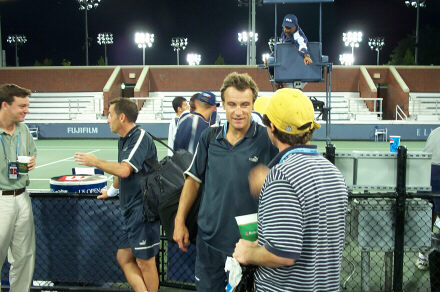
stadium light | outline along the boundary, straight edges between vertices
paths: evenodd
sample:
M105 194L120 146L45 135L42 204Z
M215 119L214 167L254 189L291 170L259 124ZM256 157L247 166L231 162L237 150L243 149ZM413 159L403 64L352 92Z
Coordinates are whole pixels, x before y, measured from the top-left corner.
M273 52L275 44L281 42L281 38L279 37L271 37L268 42L268 45L271 52Z
M188 53L186 58L189 65L193 66L201 64L200 63L201 59L201 55L199 54L192 53Z
M377 53L377 65L379 65L379 54L382 49L384 45L384 38L382 37L372 37L374 38L369 38L368 46L369 45L371 49L371 50L375 50Z
M27 41L27 39L25 35L9 35L7 38L7 42L15 46L15 53L16 65L18 68L19 64L18 51L18 47L25 44Z
M265 61L269 59L270 55L269 53L263 53L262 56L262 60L264 64L265 62Z
M238 41L239 41L241 45L246 45L247 47L247 60L246 64L249 65L251 64L251 59L250 44L253 42L257 42L258 40L258 33L255 33L255 34L251 31L248 32L244 31L240 33L238 33Z
M185 50L187 46L188 42L188 40L187 38L179 37L173 37L171 41L171 48L172 46L175 52L176 50L177 54L177 65L179 65L180 64L179 59L179 54L180 50Z
M88 51L89 44L88 31L88 20L87 15L88 15L87 11L98 7L101 0L76 0L79 4L79 8L80 10L84 10L85 14L85 42L86 62L86 66L90 65L89 64Z
M348 31L350 32L344 33L343 34L343 41L345 45L346 46L350 46L352 49L353 61L354 59L354 49L355 47L359 47L359 43L361 43L363 34L360 31L356 32Z
M416 24L416 31L415 50L415 56L414 54L415 60L415 64L419 63L418 62L418 50L419 30L419 22L420 8L422 8L426 7L426 5L425 0L405 0L405 2L406 6L415 8L417 9Z
M107 51L106 46L107 48L107 45L113 44L113 34L111 33L106 32L102 33L99 33L97 37L97 41L99 45L104 45L105 59L105 65L108 65Z
M147 47L151 48L154 42L154 34L152 34L145 32L136 32L135 35L135 42L138 46L138 48L141 48L143 52L143 65L145 65L145 48Z
M354 61L354 56L353 54L345 53L340 55L339 56L339 60L341 64L342 65L346 66L350 66L353 65Z

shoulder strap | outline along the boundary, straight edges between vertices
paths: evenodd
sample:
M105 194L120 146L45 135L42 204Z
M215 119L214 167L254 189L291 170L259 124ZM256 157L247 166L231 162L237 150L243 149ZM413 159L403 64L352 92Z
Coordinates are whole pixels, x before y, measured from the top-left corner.
M176 151L170 147L165 143L150 133L151 132L146 131L151 137L154 140L165 146L167 148L173 152L173 155Z

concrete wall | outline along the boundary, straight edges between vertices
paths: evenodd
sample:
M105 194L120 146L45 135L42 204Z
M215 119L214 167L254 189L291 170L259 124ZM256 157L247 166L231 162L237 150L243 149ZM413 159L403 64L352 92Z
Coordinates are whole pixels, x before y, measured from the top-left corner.
M269 81L268 72L255 66L149 66L146 77L142 82L138 96L148 96L150 91L186 91L219 90L225 76L231 72L248 73L257 83L261 91L272 91L273 88ZM0 83L16 83L33 91L46 92L89 91L102 91L114 70L116 66L72 67L36 67L0 68ZM384 118L395 119L395 105L401 105L408 115L408 104L409 94L402 89L402 85L390 71L390 66L366 66L368 73L375 84L387 84L388 88L382 92L380 97L384 98L383 104ZM401 66L396 68L398 74L411 91L418 92L440 92L440 66ZM360 92L361 97L374 97L378 96L367 85L365 78L361 74L359 66L333 66L332 75L332 92ZM104 93L105 103L105 114L108 107L108 100L121 96L120 83L128 83L135 84L138 80L144 66L120 66L120 71L114 80L112 80L110 90ZM303 91L325 91L325 82L319 83L308 83ZM368 101L367 105L372 111L373 103ZM135 73L134 79L129 77L129 73ZM380 77L374 78L375 73L379 73Z

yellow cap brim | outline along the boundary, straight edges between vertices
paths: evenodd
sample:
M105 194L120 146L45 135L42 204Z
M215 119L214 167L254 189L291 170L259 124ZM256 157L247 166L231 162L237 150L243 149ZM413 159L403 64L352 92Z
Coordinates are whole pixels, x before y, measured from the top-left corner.
M254 104L254 110L259 113L263 115L266 114L266 111L271 98L270 96L262 96L257 98Z

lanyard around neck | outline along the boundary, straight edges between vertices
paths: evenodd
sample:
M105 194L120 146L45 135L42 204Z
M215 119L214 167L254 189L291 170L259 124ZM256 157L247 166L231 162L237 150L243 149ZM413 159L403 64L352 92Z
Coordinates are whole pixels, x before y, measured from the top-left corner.
M2 143L3 148L6 160L10 161L9 160L7 154L5 143L3 138L0 134L0 139ZM19 152L20 137L18 134L17 139L17 146L16 150L17 156L18 158Z
M295 148L285 153L280 160L281 163L288 155L289 155L293 153L313 154L317 154L318 152L319 151L315 148Z

